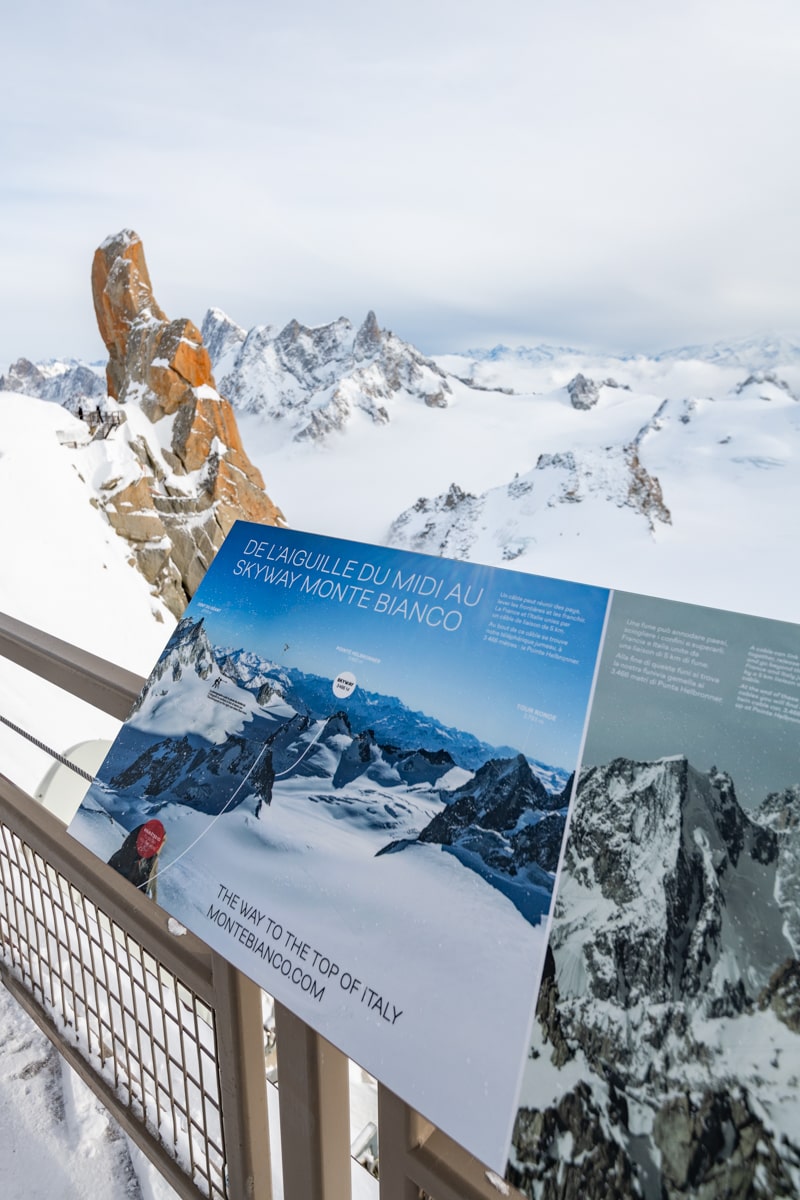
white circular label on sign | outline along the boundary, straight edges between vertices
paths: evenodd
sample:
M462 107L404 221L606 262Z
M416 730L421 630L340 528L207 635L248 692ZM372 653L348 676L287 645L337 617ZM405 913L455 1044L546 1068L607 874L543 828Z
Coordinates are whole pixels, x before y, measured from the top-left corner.
M338 698L346 698L350 696L356 685L356 677L350 672L345 671L339 673L333 682L333 693Z

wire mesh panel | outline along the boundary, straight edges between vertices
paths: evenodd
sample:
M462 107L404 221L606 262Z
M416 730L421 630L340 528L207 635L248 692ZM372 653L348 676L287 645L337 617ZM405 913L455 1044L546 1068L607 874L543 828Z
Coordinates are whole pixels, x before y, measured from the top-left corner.
M157 1141L201 1195L213 1200L227 1200L228 1190L215 1013L174 971L116 920L4 822L0 820L0 962L43 1011L66 1044L74 1048L111 1089L118 1103Z

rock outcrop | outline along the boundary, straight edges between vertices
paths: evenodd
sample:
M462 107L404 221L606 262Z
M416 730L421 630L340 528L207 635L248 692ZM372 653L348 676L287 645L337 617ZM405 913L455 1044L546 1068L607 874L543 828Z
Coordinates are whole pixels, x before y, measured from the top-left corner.
M495 554L498 561L512 561L535 548L539 526L548 511L584 502L610 502L619 508L631 509L645 520L651 535L659 524L669 525L673 522L657 477L649 473L639 457L640 436L625 445L540 454L533 469L505 484L476 496L452 482L448 490L432 498L422 497L393 521L387 538L388 544L416 551L470 560L480 544L480 555Z
M567 390L572 406L579 410L588 410L594 407L599 400L601 387L631 391L628 385L619 383L611 377L602 380L599 384L594 380L585 376L579 372L570 381L567 385Z
M107 239L95 253L92 271L93 298L99 329L109 354L107 380L109 397L129 415L119 435L127 438L139 469L111 475L104 485L102 505L113 528L131 544L137 565L176 617L180 615L233 522L240 518L271 524L285 524L284 516L266 495L262 475L245 454L231 405L216 392L210 359L198 328L188 319L169 320L155 300L140 238L129 229ZM130 420L139 409L148 421ZM150 433L148 424L162 427Z

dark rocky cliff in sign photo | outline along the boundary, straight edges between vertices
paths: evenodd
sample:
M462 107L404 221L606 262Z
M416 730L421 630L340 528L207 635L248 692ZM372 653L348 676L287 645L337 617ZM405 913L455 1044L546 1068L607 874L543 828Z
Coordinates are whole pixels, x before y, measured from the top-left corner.
M646 762L619 759L584 772L578 790L550 943L551 957L540 997L529 1074L515 1130L510 1177L529 1197L640 1197L663 1200L796 1196L800 1187L800 1134L793 1117L800 1078L800 966L796 933L800 900L800 811L797 787L769 797L749 815L738 802L733 779L722 770L698 771L682 756ZM537 1078L544 1103L536 1103Z

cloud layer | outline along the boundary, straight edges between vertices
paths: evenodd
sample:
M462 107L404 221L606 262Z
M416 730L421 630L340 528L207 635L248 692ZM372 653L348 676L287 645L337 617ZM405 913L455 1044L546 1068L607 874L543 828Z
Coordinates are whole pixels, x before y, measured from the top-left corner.
M792 330L800 298L800 168L790 139L800 99L800 14L793 0L680 0L662 9L628 0L450 2L377 5L348 0L333 6L311 0L289 8L235 0L223 8L202 0L190 8L145 0L133 11L103 0L45 1L5 18L0 242L1 364L12 357L99 353L88 282L92 250L106 236L127 224L143 236L158 298L169 315L200 318L215 303L244 325L297 318L311 324L376 308L380 321L430 351L504 340L553 340L632 350L771 329Z

